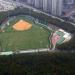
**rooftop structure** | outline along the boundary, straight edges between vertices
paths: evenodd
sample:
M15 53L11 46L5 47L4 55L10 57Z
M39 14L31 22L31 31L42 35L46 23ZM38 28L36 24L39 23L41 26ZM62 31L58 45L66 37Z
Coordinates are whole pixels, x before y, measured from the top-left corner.
M0 11L5 11L12 10L16 8L16 5L14 3L2 0L0 0Z

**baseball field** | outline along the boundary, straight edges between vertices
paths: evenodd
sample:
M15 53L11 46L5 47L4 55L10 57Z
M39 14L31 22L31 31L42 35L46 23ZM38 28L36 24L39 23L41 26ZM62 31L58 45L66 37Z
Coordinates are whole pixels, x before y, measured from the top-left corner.
M49 47L49 42L48 38L50 34L50 32L45 29L40 25L39 24L35 24L35 23L25 18L25 16L17 16L17 17L9 21L9 23L7 23L5 27L3 27L5 28L1 30L0 35L0 51L9 51L13 50L11 51L19 50L23 50L36 49L45 48Z

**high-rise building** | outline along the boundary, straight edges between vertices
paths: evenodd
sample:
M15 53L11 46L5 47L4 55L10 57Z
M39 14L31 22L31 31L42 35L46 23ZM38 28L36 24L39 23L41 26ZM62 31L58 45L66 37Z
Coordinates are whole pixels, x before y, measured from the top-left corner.
M39 8L39 0L35 0L35 2L34 6L37 8Z
M39 0L39 7L42 11L43 9L43 1L45 0Z
M24 1L28 4L33 6L34 7L46 12L50 13L51 14L60 16L62 13L63 4L63 0L21 0L19 1Z
M51 13L54 15L56 15L57 7L57 0L52 0L52 9Z
M63 1L67 4L73 4L74 2L74 0L65 0Z
M47 10L50 14L52 10L52 0L48 0L47 3Z
M36 0L31 0L31 5L33 5L34 7L35 1Z
M64 2L64 7L66 10L69 9L67 10L72 9L73 6L75 6L75 0L64 0L63 4Z
M58 15L59 17L62 13L63 7L63 0L52 0L51 3L52 1L51 5L52 4L50 8L52 9L50 10L53 15Z
M63 6L63 0L58 0L57 3L57 7L56 7L57 9L56 12L57 10L56 14L60 16L61 14L62 16Z
M46 11L47 11L47 6L48 8L47 3L48 5L48 0L43 0L43 10Z

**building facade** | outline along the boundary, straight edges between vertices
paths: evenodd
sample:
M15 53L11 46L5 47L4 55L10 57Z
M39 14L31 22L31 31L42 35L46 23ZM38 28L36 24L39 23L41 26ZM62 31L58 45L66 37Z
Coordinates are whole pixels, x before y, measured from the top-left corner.
M19 0L21 3L21 1L26 3L30 5L43 11L51 14L60 16L62 13L63 8L62 10L63 6L63 0Z
M46 12L51 13L51 14L60 16L62 14L63 6L63 0L36 0L32 1L34 0L29 0L31 5ZM33 3L32 4L32 2L33 2Z
M74 0L64 0L64 3L69 4L73 4L74 2Z

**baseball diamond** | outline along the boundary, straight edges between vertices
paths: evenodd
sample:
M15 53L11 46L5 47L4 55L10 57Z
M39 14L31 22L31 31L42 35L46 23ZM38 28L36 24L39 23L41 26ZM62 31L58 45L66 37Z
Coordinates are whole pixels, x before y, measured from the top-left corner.
M8 24L10 25L5 25L5 27L1 30L0 34L1 32L0 37L0 51L5 51L3 52L8 51L13 51L22 50L37 49L44 48L48 48L50 43L49 40L49 38L48 38L51 32L51 31L46 29L45 27L40 24L36 23L35 22L30 20L30 17L28 20L27 16L23 15L18 15L20 16L17 16L13 19L12 20L8 20L7 23L4 24Z

